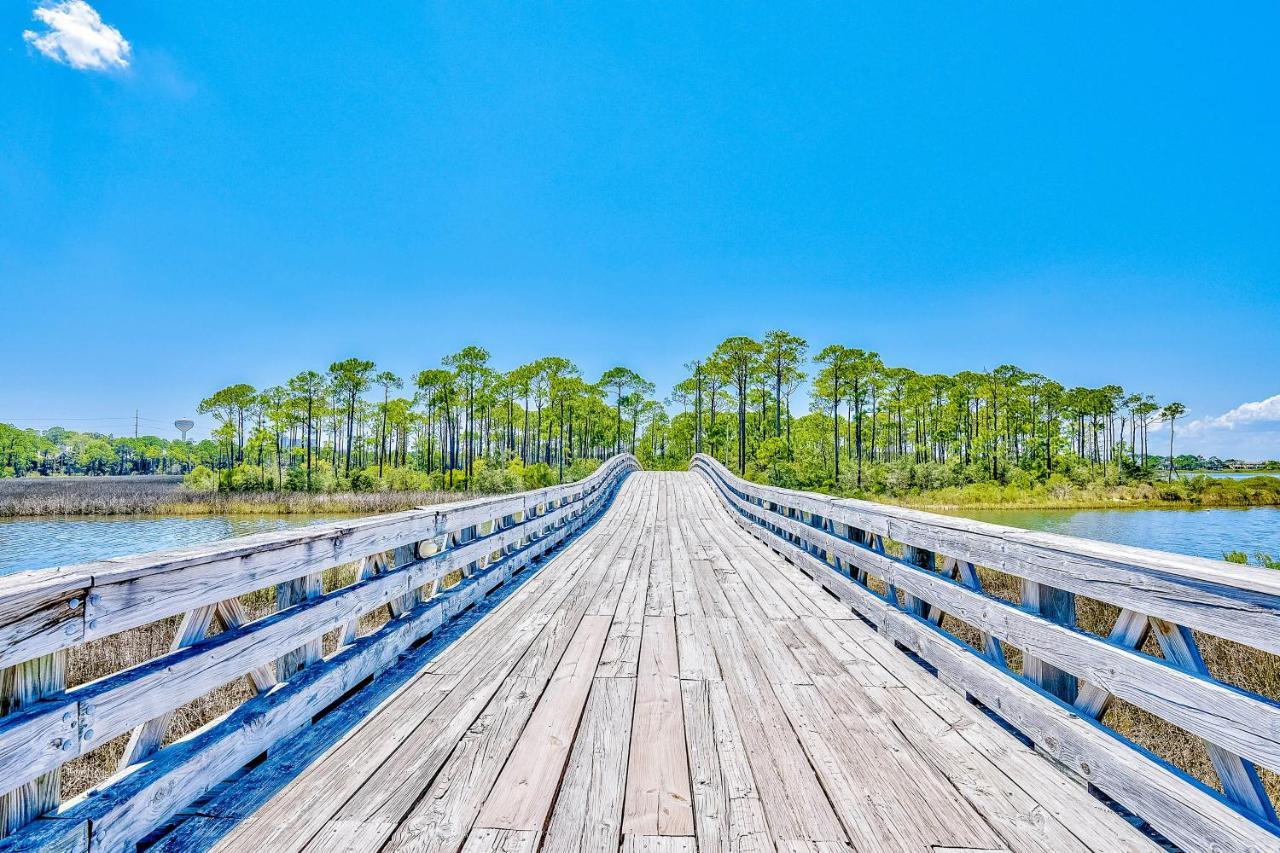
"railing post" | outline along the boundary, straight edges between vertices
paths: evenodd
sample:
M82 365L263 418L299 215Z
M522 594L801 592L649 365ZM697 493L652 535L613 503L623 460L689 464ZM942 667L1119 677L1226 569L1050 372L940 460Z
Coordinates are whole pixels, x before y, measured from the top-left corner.
M1073 629L1076 625L1075 594L1066 591L1024 579L1022 583L1022 601L1024 608L1048 620ZM1068 703L1074 703L1078 693L1078 685L1076 677L1029 654L1023 654L1023 676L1048 692Z
M65 688L65 651L58 651L0 670L0 714L12 714L44 697L60 692ZM0 796L0 838L8 835L58 806L60 797L60 766Z
M909 545L904 545L904 561L912 565L931 572L936 572L934 553L924 549ZM928 605L916 596L904 593L904 603L907 610L913 614L922 618L928 618Z
M312 573L293 580L278 584L276 588L277 610L282 610L310 599L319 597L322 593L322 574ZM307 665L321 659L323 652L323 638L316 638L277 659L276 676L278 681L287 681Z

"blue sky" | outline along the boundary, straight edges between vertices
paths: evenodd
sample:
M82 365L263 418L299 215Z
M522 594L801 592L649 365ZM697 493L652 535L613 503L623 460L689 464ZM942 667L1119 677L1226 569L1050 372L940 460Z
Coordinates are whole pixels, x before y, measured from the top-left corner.
M726 336L786 327L818 345L840 341L923 371L983 370L1008 361L1072 384L1116 383L1189 405L1188 450L1280 457L1280 61L1273 46L1280 6L1236 4L1216 10L1131 4L641 4L331 3L206 4L92 0L100 25L67 5L10 0L0 8L0 288L5 314L0 420L123 430L134 410L166 423L218 387L241 380L262 386L356 353L407 375L467 343L483 343L502 367L557 351L592 373L623 362L667 388L685 362Z

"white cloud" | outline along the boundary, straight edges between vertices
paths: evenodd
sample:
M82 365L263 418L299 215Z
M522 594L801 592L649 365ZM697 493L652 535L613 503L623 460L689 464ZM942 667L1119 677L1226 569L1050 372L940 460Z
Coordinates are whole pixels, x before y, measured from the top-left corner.
M1177 426L1176 434L1179 444L1179 452L1186 452L1254 460L1280 458L1280 393L1263 400L1244 403L1220 415L1200 417ZM1153 434L1166 432L1167 424L1153 421L1150 430Z
M1280 393L1264 400L1244 403L1219 416L1198 419L1188 424L1188 431L1199 431L1225 429L1234 430L1238 427L1268 423L1280 423Z
M117 29L104 23L96 10L83 0L63 0L55 3L38 6L32 15L48 27L47 31L40 33L29 30L23 32L24 39L46 57L80 70L96 70L101 71L128 68L132 47Z

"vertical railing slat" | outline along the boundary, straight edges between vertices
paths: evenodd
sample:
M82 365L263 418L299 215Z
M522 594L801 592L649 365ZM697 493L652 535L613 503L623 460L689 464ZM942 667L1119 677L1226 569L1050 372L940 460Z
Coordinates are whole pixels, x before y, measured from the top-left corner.
M0 714L12 714L40 699L60 692L65 689L66 675L66 651L57 651L7 668L0 672ZM61 801L61 768L58 767L0 796L0 838L7 836L41 815L55 809Z
M1228 798L1253 814L1267 821L1275 822L1276 818L1274 808L1252 763L1229 751L1205 740L1209 756L1223 786L1223 790ZM1157 618L1151 618L1150 622L1163 654L1168 661L1184 669L1202 676L1212 677L1201 655L1192 631L1186 627Z
M1076 624L1075 594L1029 580L1022 579L1022 601L1024 608L1058 624L1074 628ZM1073 703L1077 697L1078 686L1076 677L1023 651L1023 676L1046 691L1068 703Z

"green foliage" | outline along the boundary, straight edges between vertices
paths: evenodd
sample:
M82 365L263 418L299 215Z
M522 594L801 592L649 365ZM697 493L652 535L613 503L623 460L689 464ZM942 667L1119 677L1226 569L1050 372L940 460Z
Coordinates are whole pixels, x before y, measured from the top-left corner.
M1280 558L1275 558L1269 554L1260 552L1253 555L1252 562L1249 555L1242 551L1233 551L1224 554L1223 559L1228 562L1243 565L1254 565L1261 568L1280 570Z
M557 482L557 472L547 464L539 462L529 465L524 465L514 469L518 472L525 489L535 489L550 486Z
M218 477L212 469L204 465L200 465L184 476L183 482L188 489L201 492L209 492L216 491L218 487Z
M514 465L506 466L491 465L483 459L476 462L471 481L471 487L473 491L483 494L499 494L522 491L525 487L520 468Z
M573 461L566 470L566 480L573 481L584 479L596 471L602 464L600 460L592 458L578 458Z

